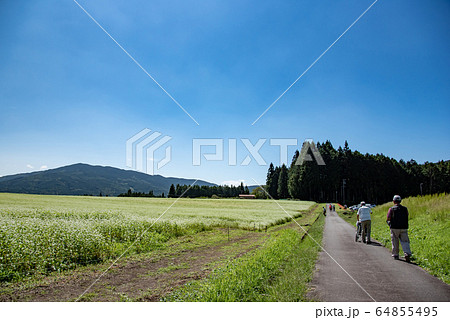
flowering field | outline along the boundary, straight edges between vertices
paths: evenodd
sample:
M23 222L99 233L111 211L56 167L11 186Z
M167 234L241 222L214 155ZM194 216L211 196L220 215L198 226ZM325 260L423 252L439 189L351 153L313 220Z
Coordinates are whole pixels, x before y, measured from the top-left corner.
M16 280L37 273L44 274L99 262L118 256L135 241L128 254L150 251L156 249L172 238L204 231L214 227L224 227L228 226L252 230L258 230L287 221L288 217L275 202L267 200L216 199L180 199L171 207L175 199L151 198L125 198L53 196L11 194L0 193L0 281ZM280 201L281 206L292 216L298 216L312 205L312 202L289 201ZM155 221L165 212L161 219Z

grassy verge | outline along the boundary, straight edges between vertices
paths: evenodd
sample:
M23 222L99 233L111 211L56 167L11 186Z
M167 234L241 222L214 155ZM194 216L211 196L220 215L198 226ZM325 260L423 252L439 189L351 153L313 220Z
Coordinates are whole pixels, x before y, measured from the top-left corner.
M287 229L274 232L261 249L252 254L235 260L224 267L215 270L211 276L205 280L192 282L182 287L163 299L163 301L302 301L306 300L307 283L312 279L315 263L319 249L317 245L311 238L321 242L324 221L319 208L315 213L319 218L309 230L310 236L303 237L304 233L296 229Z
M261 297L260 301L306 301L306 293L308 288L308 284L312 279L318 254L320 250L315 240L321 245L324 220L321 214L318 220L314 223L308 231L309 236L305 237L283 266L279 276L271 280L266 287L266 294Z
M439 194L407 198L402 201L402 205L407 206L409 213L409 233L411 248L413 255L412 260L433 275L435 275L448 284L450 284L450 234L448 230L450 229L450 194ZM372 237L388 248L391 247L389 226L385 222L387 212L392 203L388 203L377 207L373 210L372 223ZM356 213L345 214L341 211L337 211L345 220L354 225L356 218Z

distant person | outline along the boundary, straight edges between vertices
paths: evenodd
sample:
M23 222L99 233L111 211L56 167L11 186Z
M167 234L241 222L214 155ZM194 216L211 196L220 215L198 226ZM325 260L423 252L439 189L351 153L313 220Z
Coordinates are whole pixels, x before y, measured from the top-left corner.
M323 215L326 216L326 209L327 208L323 207Z
M335 211L335 205L333 203L332 208L332 210Z
M394 195L393 200L394 206L389 209L387 216L387 224L389 225L391 233L392 249L392 257L397 260L399 259L399 240L405 255L405 260L410 263L411 252L410 247L410 243L408 235L408 209L400 204L401 202L401 197L398 195Z
M371 230L371 216L372 212L370 208L366 206L366 204L363 200L360 205L360 207L357 213L357 221L361 221L362 233L362 241L365 243L370 244L371 242L371 236L370 238Z

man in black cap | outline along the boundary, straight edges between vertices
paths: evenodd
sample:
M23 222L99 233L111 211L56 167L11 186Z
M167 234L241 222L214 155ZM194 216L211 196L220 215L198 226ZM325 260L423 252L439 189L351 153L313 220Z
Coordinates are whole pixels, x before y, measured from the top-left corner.
M393 197L394 206L389 209L387 216L387 222L389 226L391 231L392 251L392 255L394 259L399 260L399 240L405 255L405 261L410 262L411 251L410 248L410 243L408 235L408 212L407 208L401 205L401 198L398 194Z

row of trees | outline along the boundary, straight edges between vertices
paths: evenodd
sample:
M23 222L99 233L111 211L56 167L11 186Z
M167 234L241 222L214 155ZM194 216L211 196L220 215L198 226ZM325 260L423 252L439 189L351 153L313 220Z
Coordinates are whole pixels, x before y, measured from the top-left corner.
M240 186L203 186L195 185L191 187L188 185L180 185L178 183L175 187L173 183L170 187L168 195L169 198L180 197L180 196L192 198L201 197L209 197L207 198L215 197L228 198L233 197L237 197L241 194L249 194L249 188L241 183Z
M340 147L336 150L329 140L322 144L318 142L317 147L326 165L317 165L316 161L304 161L301 165L295 164L300 155L299 151L296 151L289 169L284 165L275 168L271 162L268 170L266 184L267 190L274 199L292 198L322 202L339 202L343 204L354 204L363 200L369 203L382 203L391 201L394 194L399 194L403 197L444 192L450 192L450 161L442 161L435 163L426 162L419 165L414 159L406 162L402 160L398 161L381 154L362 154L349 148L346 140L344 148ZM309 153L310 157L314 160L314 155Z
M160 197L164 198L165 196L165 194L163 193L159 196L155 196L153 190L150 190L149 193L141 192L134 192L130 189L126 192L128 193L122 193L117 196L120 197Z

